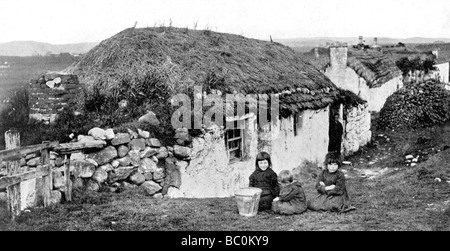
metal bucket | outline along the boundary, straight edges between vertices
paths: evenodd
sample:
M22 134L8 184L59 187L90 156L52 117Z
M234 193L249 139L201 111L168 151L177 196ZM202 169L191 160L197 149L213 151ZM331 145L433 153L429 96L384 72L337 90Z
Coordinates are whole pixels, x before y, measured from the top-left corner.
M257 215L259 203L261 192L262 194L262 189L253 187L247 187L249 188L244 188L240 189L235 192L235 197L240 215L250 217Z

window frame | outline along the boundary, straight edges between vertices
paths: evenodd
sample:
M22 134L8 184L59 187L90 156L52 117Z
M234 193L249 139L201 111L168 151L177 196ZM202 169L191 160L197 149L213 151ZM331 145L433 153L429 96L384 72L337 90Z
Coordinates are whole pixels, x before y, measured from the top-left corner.
M225 132L225 146L229 162L235 162L242 161L244 158L244 136L244 129L236 128L232 128L234 129L226 129ZM238 146L234 148L230 148L229 144L232 142L237 142ZM238 152L238 157L231 157L233 152ZM229 138L229 134L230 130L232 132L233 138ZM236 132L240 132L238 136L236 136ZM232 121L236 124L238 120L237 120ZM243 121L245 126L245 118ZM237 154L233 155L237 156Z

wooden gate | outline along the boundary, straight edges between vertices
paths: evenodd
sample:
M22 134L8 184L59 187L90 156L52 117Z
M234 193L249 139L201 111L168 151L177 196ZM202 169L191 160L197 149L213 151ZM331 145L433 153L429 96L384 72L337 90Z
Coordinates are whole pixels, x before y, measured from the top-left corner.
M6 161L7 165L6 168L7 170L6 177L0 178L0 189L7 189L7 206L13 220L21 213L21 191L20 184L25 181L33 179L36 179L36 185L35 189L36 195L36 205L42 205L45 207L50 205L51 193L53 189L52 172L54 171L50 162L50 151L60 144L57 142L45 142L39 145L20 147L20 136L18 132L13 130L10 130L5 133L6 150L0 152L0 161ZM38 166L35 170L31 171L25 170L20 167L20 159L25 156L34 153L40 153L42 165ZM71 201L71 197L70 168L70 164L66 154L65 173L66 181L65 188L65 197L66 201Z

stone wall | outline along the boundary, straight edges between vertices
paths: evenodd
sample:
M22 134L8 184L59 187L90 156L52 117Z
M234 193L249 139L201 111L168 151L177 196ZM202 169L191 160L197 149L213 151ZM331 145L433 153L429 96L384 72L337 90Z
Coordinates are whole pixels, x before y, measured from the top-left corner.
M30 99L30 117L45 123L52 123L55 121L57 112L61 111L68 106L69 100L75 98L77 94L82 92L82 84L80 84L76 75L73 75L56 72L49 72L35 80L31 80L29 85Z
M359 150L363 146L364 146L371 141L372 132L370 131L371 125L371 116L369 112L367 104L361 104L355 107L344 109L344 128L343 151L344 155L349 155Z
M87 135L79 135L74 142L101 142L104 147L96 150L86 150L71 154L70 159L72 174L71 180L74 188L84 188L95 191L102 189L114 192L142 185L148 195L158 198L165 196L174 198L181 197L197 198L233 196L237 189L248 186L250 174L254 171L256 154L261 151L267 151L272 157L274 171L278 173L285 168L291 170L300 166L305 160L321 164L327 152L328 142L328 108L316 111L308 110L302 113L297 124L297 133L294 135L294 121L292 117L272 122L266 130L258 130L255 116L249 116L245 119L244 140L244 156L241 160L230 161L227 155L223 128L213 127L204 130L203 134L198 137L190 137L186 129L176 129L176 146L163 146L158 139L150 137L150 133L142 130L135 131L129 130L125 133L116 132L111 129L92 128ZM53 177L54 201L64 199L64 157L52 151L50 160L54 167ZM24 168L32 169L41 164L39 155L29 155L21 159L21 164ZM31 205L35 195L26 195Z

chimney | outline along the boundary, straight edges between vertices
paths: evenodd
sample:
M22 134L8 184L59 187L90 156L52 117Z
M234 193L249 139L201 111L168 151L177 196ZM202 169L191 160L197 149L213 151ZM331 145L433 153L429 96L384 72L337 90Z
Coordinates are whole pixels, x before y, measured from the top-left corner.
M436 59L437 59L439 55L437 54L439 54L438 49L436 49L432 51L432 54L435 55Z
M348 47L346 43L334 43L330 45L330 64L332 69L345 69L347 66L347 57Z
M363 36L360 35L359 38L359 44L364 44L363 41Z

